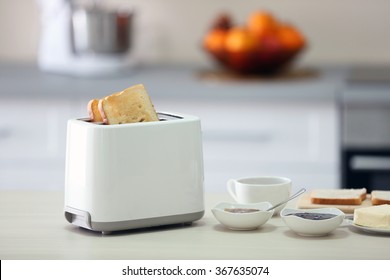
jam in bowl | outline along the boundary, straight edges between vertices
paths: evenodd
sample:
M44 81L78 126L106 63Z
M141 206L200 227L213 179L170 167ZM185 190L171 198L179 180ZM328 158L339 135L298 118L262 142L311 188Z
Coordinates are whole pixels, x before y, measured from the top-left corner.
M258 228L262 226L271 218L274 213L274 210L268 211L266 210L273 206L271 203L267 202L245 204L222 202L212 208L212 212L216 219L223 225L230 229L235 230L253 230Z
M285 208L287 209L283 209L280 215L285 224L293 231L298 235L307 236L321 236L326 235L330 233L340 226L344 219L345 215L342 211L336 208L305 209L289 209Z

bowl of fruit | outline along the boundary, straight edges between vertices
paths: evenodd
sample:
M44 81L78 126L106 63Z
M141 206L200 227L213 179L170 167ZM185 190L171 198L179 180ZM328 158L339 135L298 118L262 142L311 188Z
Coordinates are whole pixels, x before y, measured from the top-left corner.
M220 14L215 20L206 34L203 39L203 48L211 57L225 68L241 74L251 73L264 74L273 74L278 73L286 69L294 60L307 46L306 40L302 33L291 23L282 22L269 12L261 10L257 10L249 15L245 25L234 25L232 18L229 14Z

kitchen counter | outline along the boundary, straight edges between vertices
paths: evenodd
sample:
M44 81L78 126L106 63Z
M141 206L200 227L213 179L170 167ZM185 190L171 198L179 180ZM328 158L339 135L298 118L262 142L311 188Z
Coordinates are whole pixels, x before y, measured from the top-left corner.
M296 101L296 100L333 101L343 83L344 71L339 68L321 67L297 69L286 75L274 78L245 78L233 77L199 66L174 66L164 65L140 66L130 71L113 76L81 78L41 72L34 64L29 65L2 62L0 66L0 99L8 98L30 100L28 99L61 100L82 100L87 103L89 99L108 95L138 83L144 83L154 101L159 99L208 100L220 100L224 99L243 100L247 99L252 100L276 99Z
M347 225L343 225L328 236L322 237L301 237L291 232L279 217L274 217L263 227L253 231L231 231L220 225L214 218L210 210L217 202L231 200L227 194L206 193L206 207L205 216L191 226L167 226L159 228L125 231L108 235L92 232L79 228L67 223L63 214L63 191L0 191L0 259L4 260L11 259L301 259L390 259L390 236L369 234L358 231Z

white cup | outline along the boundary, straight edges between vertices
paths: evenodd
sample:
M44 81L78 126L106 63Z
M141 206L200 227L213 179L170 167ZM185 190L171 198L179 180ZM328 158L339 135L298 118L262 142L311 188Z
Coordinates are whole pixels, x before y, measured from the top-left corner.
M245 204L250 203L255 203L267 201L274 205L286 199L290 196L292 183L290 179L282 177L272 177L252 177L237 179L230 179L227 183L227 189L229 193L236 201L236 202ZM281 205L275 209L275 213L279 213L283 209L285 205Z

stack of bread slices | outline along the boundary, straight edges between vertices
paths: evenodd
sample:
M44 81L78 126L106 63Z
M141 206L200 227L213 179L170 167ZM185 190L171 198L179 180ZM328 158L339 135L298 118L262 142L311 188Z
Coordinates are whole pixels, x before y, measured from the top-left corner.
M100 99L93 99L88 102L88 111L91 122L110 124L118 124L142 122L146 122L159 121L159 119L152 102L145 88L142 84L139 84Z
M312 204L322 204L345 205L359 205L366 199L367 191L364 187L360 189L325 189L315 190L311 192L310 196Z
M390 191L384 191L386 190L379 191L381 190L371 191L371 201L373 205L379 205L386 204L390 204Z
M363 201L367 198L367 192L366 188L361 188L359 189L324 189L316 190L311 192L310 197L311 203L316 204L341 205L361 205ZM371 191L371 202L373 205L390 204L390 191Z

